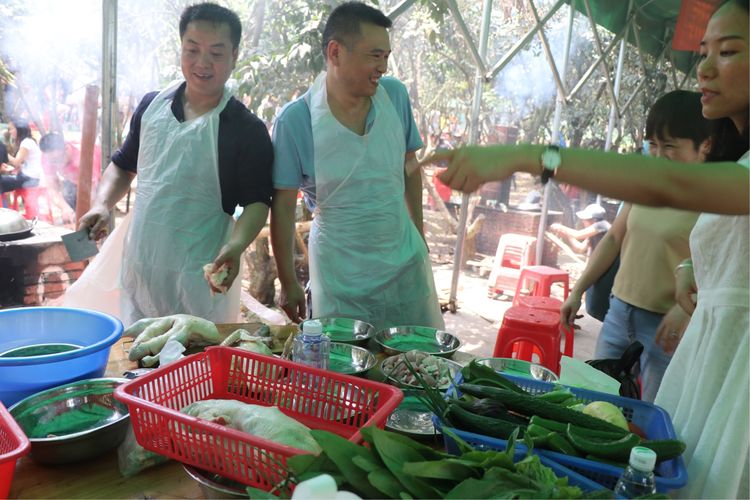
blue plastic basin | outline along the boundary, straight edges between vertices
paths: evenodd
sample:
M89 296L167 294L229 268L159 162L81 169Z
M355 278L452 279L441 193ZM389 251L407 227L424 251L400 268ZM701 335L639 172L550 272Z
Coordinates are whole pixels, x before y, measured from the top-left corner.
M26 346L45 344L73 344L81 347L71 351L45 355L21 357L0 357L0 401L7 407L24 398L40 391L78 380L101 377L104 373L112 345L120 339L123 331L123 324L112 316L91 310L55 307L31 307L0 310L0 353Z

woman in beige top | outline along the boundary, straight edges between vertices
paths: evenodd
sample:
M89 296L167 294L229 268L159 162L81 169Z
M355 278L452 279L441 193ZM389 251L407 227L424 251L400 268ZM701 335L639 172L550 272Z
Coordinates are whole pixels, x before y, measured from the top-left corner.
M697 219L698 213L668 208L658 208L626 203L616 218L612 226L592 254L585 269L561 309L562 320L571 325L580 306L583 292L607 271L619 254L620 266L615 278L609 307L598 338L595 354L596 359L618 358L633 341L638 341L645 346L640 360L642 390L642 399L653 402L671 356L654 339L661 329L682 333L687 325L689 317L675 301L673 270L682 261L690 256L688 237ZM704 161L710 145L711 122L703 117L699 93L677 90L662 96L651 108L646 121L646 136L649 142L650 155L685 162Z

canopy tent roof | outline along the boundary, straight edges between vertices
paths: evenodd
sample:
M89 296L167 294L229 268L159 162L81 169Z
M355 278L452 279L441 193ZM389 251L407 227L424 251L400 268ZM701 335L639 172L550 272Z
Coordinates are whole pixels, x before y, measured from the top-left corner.
M634 0L635 22L639 29L640 44L632 30L627 41L634 45L639 45L642 51L656 57L663 52L665 44L671 44L675 33L679 38L671 56L673 66L685 73L692 71L695 61L695 53L682 49L688 47L695 50L708 18L718 0ZM623 0L592 0L588 2L576 1L575 9L582 14L587 15L587 2L590 7L592 17L597 24L614 33L620 33L629 21L628 2ZM683 12L680 19L681 8ZM570 0L565 1L570 4Z

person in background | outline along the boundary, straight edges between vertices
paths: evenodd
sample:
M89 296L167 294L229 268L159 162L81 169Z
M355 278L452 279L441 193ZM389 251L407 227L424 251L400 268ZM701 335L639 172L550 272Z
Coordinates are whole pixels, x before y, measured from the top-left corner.
M0 192L4 193L15 189L39 186L42 176L41 150L32 136L29 123L25 119L17 118L11 121L9 128L9 136L17 151L15 155L9 154L7 162L1 165L2 175L0 175Z
M107 232L112 208L127 192L134 177L139 175L132 223L121 223L105 244L100 253L66 294L66 305L87 304L96 298L99 308L112 304L101 304L112 287L110 266L120 265L118 288L120 302L119 315L126 326L141 318L186 313L219 323L236 322L239 314L239 273L242 254L266 223L272 190L271 175L273 152L271 141L264 123L233 97L227 83L236 62L241 35L241 25L238 16L230 10L212 3L202 3L188 6L180 17L181 67L184 80L145 96L136 109L128 136L103 174L92 208L80 219L79 228L88 230L91 238L99 238ZM236 222L231 218L238 204L245 208Z
M692 316L684 335L657 336L667 349L677 347L654 402L670 414L678 437L687 443L684 457L690 481L677 495L686 498L750 498L750 295L750 167L748 129L750 102L750 57L748 29L750 21L748 0L728 0L712 15L700 46L700 61L697 67L703 117L721 120L708 159L714 164L681 163L662 158L571 149L556 153L548 147L532 145L473 147L433 155L422 163L448 160L449 166L441 179L455 189L471 192L484 182L501 180L518 171L555 178L607 196L649 206L664 206L707 213L700 215L689 238L692 261L685 261L676 268L678 301Z
M296 199L300 187L315 215L309 241L313 317L349 317L368 322L378 329L399 324L444 327L423 232L421 171L416 168L415 151L423 146L416 128L406 88L400 81L384 76L391 51L388 29L392 23L381 11L359 2L347 2L336 7L327 20L323 35L323 49L327 71L320 74L306 94L285 106L275 122L273 137L275 153L274 174L274 194L271 218L272 242L282 288L282 307L294 322L306 317L305 295L294 273L293 255Z
M69 207L75 210L78 186L80 162L80 143L73 141L66 141L60 133L52 132L45 135L40 139L39 146L42 152L42 162L48 186L60 193ZM101 150L98 144L94 148L92 175L92 189L95 190L101 176Z
M578 230L566 226L562 224L556 223L549 226L550 231L564 238L568 244L577 252L590 254L596 247L610 228L611 224L605 219L606 215L605 209L600 204L590 204L584 209L576 212L576 216L581 220L584 227Z
M0 138L0 164L7 163L8 161L8 150L6 144Z
M661 329L682 334L690 317L676 302L673 270L682 261L690 256L688 238L699 214L689 211L624 204L613 224L591 255L584 270L561 308L561 320L571 326L580 307L583 293L607 271L619 255L620 265L614 281L609 307L598 337L594 357L598 359L619 358L633 341L639 341L644 347L640 360L642 399L652 403L671 358L656 341L657 334ZM701 115L701 93L677 90L660 97L651 108L646 120L646 134L651 155L681 162L704 162L711 144L712 122Z

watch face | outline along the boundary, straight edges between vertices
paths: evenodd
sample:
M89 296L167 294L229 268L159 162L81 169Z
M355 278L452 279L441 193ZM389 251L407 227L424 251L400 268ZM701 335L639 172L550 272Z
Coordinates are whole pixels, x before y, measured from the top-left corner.
M559 151L552 149L548 149L543 152L542 158L542 163L545 169L554 170L558 168L561 162L561 157Z

